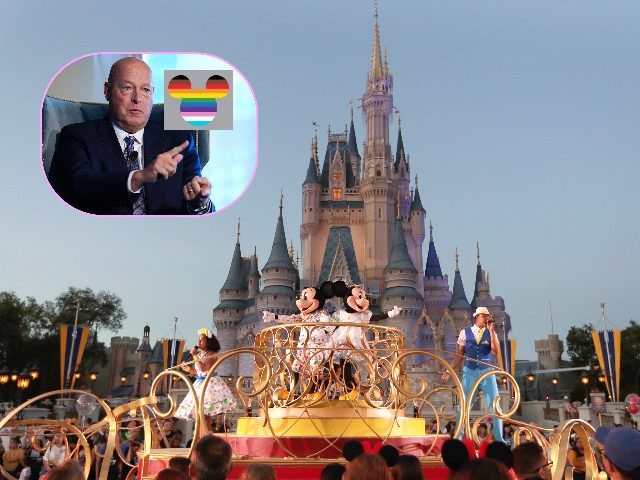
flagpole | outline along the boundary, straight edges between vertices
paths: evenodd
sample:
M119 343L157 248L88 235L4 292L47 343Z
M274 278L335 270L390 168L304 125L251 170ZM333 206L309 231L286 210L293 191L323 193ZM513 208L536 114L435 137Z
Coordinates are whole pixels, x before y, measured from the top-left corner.
M67 368L67 373L65 381L67 388L71 388L71 371L73 356L73 350L75 346L75 342L77 337L77 330L76 332L79 317L80 303L79 299L76 299L76 312L75 317L72 334L72 338L69 353L69 358Z
M174 318L174 328L173 339L172 343L171 348L173 352L169 351L169 360L171 360L173 356L173 355L177 354L176 344L176 340L177 324L178 318L176 315ZM172 383L173 376L169 375L168 396L169 396L171 392L173 381ZM178 361L176 357L176 359L174 359L176 365Z
M605 304L603 301L600 305L602 315L602 319L604 324L604 333L607 361L610 375L606 375L605 371L605 378L609 377L608 378L610 385L610 389L612 396L612 401L617 402L617 393L614 388L613 379L613 371L611 363L610 350L609 343L608 330L606 322L605 311Z

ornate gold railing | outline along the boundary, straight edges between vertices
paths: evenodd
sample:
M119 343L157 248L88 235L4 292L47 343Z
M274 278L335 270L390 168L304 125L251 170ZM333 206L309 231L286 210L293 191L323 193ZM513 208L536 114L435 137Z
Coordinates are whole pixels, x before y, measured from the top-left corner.
M301 323L269 327L257 334L254 348L239 348L221 354L204 381L205 387L225 362L247 364L247 356L254 367L252 376L240 376L230 385L238 401L238 410L258 412L265 428L273 434L272 441L290 453L283 441L284 434L274 426L274 413L285 410L298 418L319 422L327 405L351 409L352 415L344 420L345 432L349 423L359 419L366 423L369 417L363 412L382 412L396 423L402 417L435 418L437 432L441 432L444 422L458 420L452 435L459 436L463 428L466 435L479 444L477 431L481 418L470 419L472 401L483 379L491 375L507 378L514 395L511 407L504 412L498 397L494 403L494 416L507 420L516 427L513 443L518 444L520 440L519 432L524 431L526 436L550 449L554 461L552 478L560 480L565 467L570 432L575 432L582 438L587 458L587 478L596 478L597 470L588 438L594 429L582 420L569 420L553 431L512 418L520 403L520 392L516 381L510 374L498 369L487 370L474 383L468 396L463 392L460 378L443 357L451 353L404 348L404 340L399 330L378 325ZM183 381L191 393L195 392L188 376L177 370L165 370L154 379L149 395L111 409L105 401L90 393L78 390L58 390L38 396L19 406L0 420L0 429L6 427L27 428L76 436L79 441L68 457L77 458L82 450L86 459L84 468L87 475L94 456L102 456L102 467L96 474L99 480L107 480L109 462L114 454L126 461L121 448L121 437L131 419L136 419L143 429L145 441L141 450L139 467L144 475L148 470L158 438L158 426L162 420L173 416L177 407L170 396L168 409L160 409L157 393L159 387L171 376ZM48 397L89 395L102 411L100 421L86 428L79 427L67 420L18 420L18 415L25 409ZM365 348L320 346L312 341L320 329L338 328L357 328ZM206 432L204 406L197 402L193 445ZM88 440L102 431L106 436L105 454L90 450ZM312 457L319 456L338 441L334 438L325 438L326 444L305 456ZM336 360L340 356L353 370L353 385L345 381L345 371ZM437 438L449 436L436 432L431 446L423 455L434 457L440 453L435 448ZM391 436L391 426L388 431L374 433L382 443ZM451 375L448 384L441 380L443 370ZM191 449L182 449L182 455L191 455ZM232 440L235 433L221 434ZM294 369L296 359L300 364Z

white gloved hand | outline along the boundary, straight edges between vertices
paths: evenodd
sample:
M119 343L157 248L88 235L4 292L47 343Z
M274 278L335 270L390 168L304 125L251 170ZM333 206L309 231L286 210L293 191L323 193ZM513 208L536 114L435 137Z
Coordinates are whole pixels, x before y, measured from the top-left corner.
M264 322L267 323L273 322L276 319L277 315L271 312L267 311L263 311L262 317Z
M389 318L393 318L399 315L399 314L402 310L403 309L397 306L394 306L392 310L390 310L387 314Z

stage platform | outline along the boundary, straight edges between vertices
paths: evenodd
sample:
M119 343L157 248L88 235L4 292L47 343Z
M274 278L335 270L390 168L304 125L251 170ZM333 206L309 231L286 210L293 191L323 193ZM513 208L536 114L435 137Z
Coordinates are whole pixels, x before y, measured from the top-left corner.
M344 459L292 458L276 458L268 456L259 456L250 458L234 458L232 470L227 480L237 480L248 465L255 463L263 463L271 465L275 468L278 480L316 480L320 477L320 473L324 466L330 463L345 463ZM147 464L146 474L137 477L141 480L153 480L158 472L167 467L169 459L176 456L187 456L190 449L183 448L179 449L151 449L150 458L146 460ZM423 470L427 479L431 480L445 480L448 476L449 471L436 456L422 460ZM233 442L230 436L229 441Z

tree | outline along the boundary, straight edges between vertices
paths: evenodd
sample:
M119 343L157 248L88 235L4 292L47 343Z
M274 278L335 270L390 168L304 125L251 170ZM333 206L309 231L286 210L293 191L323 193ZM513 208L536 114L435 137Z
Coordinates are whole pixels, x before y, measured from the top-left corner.
M629 324L621 333L621 367L620 390L620 399L623 400L626 395L630 393L639 393L639 387L638 382L640 379L639 375L640 367L640 325L632 319Z
M11 370L24 368L30 363L37 363L42 370L39 390L44 391L59 388L60 369L59 364L59 324L73 324L76 312L76 301L80 300L79 325L91 327L93 335L89 340L83 361L83 366L90 368L98 364L104 365L107 360L105 344L94 340L97 329L105 329L115 332L121 328L126 317L121 300L117 295L104 291L95 292L89 288L80 289L71 287L52 300L39 303L31 296L22 301L14 292L0 292L0 367L5 365Z
M567 347L567 353L570 357L571 365L575 367L580 367L590 365L597 365L597 358L591 333L594 328L592 324L588 323L580 327L571 327L568 332L566 339Z

